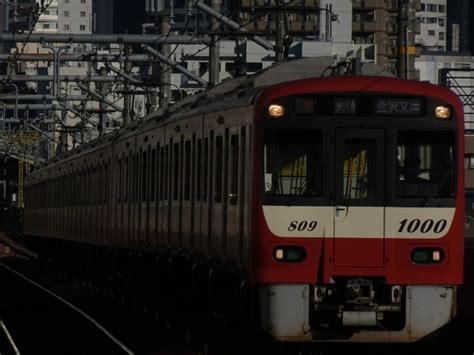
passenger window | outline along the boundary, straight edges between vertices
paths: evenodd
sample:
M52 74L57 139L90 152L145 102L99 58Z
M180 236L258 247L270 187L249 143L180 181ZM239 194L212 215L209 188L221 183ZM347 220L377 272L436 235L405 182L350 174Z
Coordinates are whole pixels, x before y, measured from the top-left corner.
M375 197L376 193L375 165L376 163L376 141L372 138L358 138L352 137L345 139L344 143L343 180L343 198L346 200L365 199Z
M397 160L398 169L396 178L397 192L397 197L405 197L414 198L418 197L427 198L446 198L454 196L454 192L455 172L453 163L454 151L454 132L436 132L430 131L406 132L402 131L398 133Z
M223 136L216 136L216 143L215 166L215 187L214 200L217 204L222 202L222 187L223 165Z
M229 193L229 203L236 206L238 199L238 181L239 173L238 169L239 161L239 147L238 143L239 137L238 135L231 135L230 159L230 169L229 176L230 180L229 185L230 190Z
M150 191L150 201L155 201L156 187L156 149L152 149L151 151L150 162L150 171L149 175Z
M179 159L180 147L179 143L174 143L173 160L173 178L172 182L173 194L173 200L178 200L179 196L179 182L180 184L179 177Z
M184 200L189 201L190 199L190 195L191 187L190 189L191 173L191 140L190 142L189 140L185 142L184 165L184 181L185 179L184 188Z
M203 201L207 201L207 195L209 180L208 182L209 168L209 139L205 138L204 146L203 163L203 175L202 188L203 192L202 195L202 199Z
M139 158L140 158L139 154L134 154L133 157L133 170L131 171L132 175L132 181L131 192L132 190L131 201L134 202L139 201L139 172L140 174L139 165Z
M141 184L142 182L141 197L141 201L143 201L143 202L147 200L147 191L148 165L148 153L149 152L145 151L142 154L142 170L141 168L142 179Z
M196 201L201 201L202 186L201 184L202 180L201 178L202 170L201 168L203 163L202 160L202 140L198 138L197 142L196 163L196 193Z
M299 130L291 131L268 131L265 136L264 153L264 190L266 196L287 195L294 195L317 196L322 195L322 178L323 174L322 153L322 132L307 130L303 131Z
M127 156L125 157L124 184L123 191L124 195L123 196L123 200L124 202L128 202L129 181L129 157Z
M118 178L116 184L117 184L116 189L117 202L119 203L121 202L122 192L122 188L123 172L122 159L120 158L118 158Z

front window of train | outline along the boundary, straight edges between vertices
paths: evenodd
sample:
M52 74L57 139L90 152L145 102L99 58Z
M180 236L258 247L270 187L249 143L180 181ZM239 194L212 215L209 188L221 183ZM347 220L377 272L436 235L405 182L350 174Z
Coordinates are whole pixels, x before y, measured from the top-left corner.
M280 131L266 131L264 149L264 172L265 196L322 196L322 175L323 170L322 161L322 132L317 130L288 130Z
M455 177L454 132L400 131L398 134L397 157L398 164L397 181L397 197L418 198L449 198L454 196L455 183Z

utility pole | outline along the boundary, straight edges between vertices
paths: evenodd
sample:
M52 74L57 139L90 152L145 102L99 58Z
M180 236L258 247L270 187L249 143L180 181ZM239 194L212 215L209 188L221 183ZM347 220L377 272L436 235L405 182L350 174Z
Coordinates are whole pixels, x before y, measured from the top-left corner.
M216 33L219 29L219 22L216 18L212 17L210 18L211 24L211 32L213 33L211 37L211 44L209 48L209 86L212 87L219 83L220 61L220 54L219 45L217 42L217 35ZM221 0L211 0L211 5L213 10L220 14Z
M130 89L130 87L127 80L124 83L124 95L123 118L123 126L127 125L131 121L131 117L130 113L131 109L131 101L129 93ZM132 68L132 63L129 61L127 59L124 63L124 70L125 74L129 74L130 73ZM124 49L125 55L126 58L130 53L130 49L129 45L125 45Z
M415 41L416 13L415 0L398 0L398 11L399 15L398 30L398 41L399 45L398 56L398 76L401 78L410 79L414 79L416 78L414 66L416 53Z
M275 36L276 34L275 43L275 62L280 62L285 60L285 48L283 42L285 37L285 28L283 22L283 18L286 14L284 12L276 11L274 12L275 18ZM276 0L276 6L281 6L281 0Z
M98 133L101 137L104 133L105 122L104 117L105 119L104 111L106 110L107 104L103 101L105 100L100 100L99 103L99 118ZM95 85L98 90L104 98L107 94L108 85L106 83L102 82L97 82ZM107 74L107 70L105 66L102 66L99 71L100 75L105 77Z
M163 62L161 64L161 69L160 80L162 85L160 87L160 99L159 101L160 107L167 107L170 101L171 90L171 86L166 84L168 84L171 82L171 72L170 67L167 63ZM170 30L170 21L168 16L161 16L161 35L168 35ZM163 44L161 47L161 52L165 57L169 57L171 52L169 44Z

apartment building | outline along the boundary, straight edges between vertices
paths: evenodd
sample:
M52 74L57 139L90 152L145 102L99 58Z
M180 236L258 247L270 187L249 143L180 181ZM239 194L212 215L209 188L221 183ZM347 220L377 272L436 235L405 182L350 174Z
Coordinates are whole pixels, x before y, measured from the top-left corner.
M422 0L420 11L417 11L417 20L420 25L420 33L416 35L415 42L422 50L431 51L446 51L447 37L447 30L448 26L447 19L447 0L432 0L426 1Z

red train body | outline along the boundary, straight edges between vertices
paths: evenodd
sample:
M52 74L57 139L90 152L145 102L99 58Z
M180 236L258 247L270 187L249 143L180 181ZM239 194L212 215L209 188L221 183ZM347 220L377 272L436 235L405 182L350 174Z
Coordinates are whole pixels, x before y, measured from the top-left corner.
M172 252L211 269L224 264L229 274L239 269L240 280L249 283L258 303L258 318L263 328L280 341L301 341L413 342L450 323L455 307L456 287L463 282L463 110L459 99L447 89L423 83L376 76L311 78L285 81L270 71L249 81L236 78L237 84L225 84L159 113L53 160L29 176L26 188L25 233L32 236L155 254ZM291 74L292 62L285 67Z

